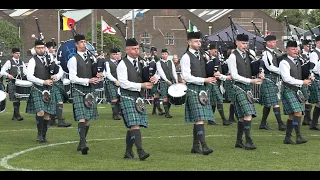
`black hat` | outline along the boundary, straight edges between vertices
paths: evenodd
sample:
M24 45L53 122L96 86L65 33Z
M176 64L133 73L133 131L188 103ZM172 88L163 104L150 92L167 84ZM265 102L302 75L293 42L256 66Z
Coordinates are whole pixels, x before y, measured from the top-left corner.
M236 49L236 45L232 43L233 44L228 45L227 49Z
M210 42L208 45L208 49L210 50L214 49L218 49L217 48L216 42Z
M120 49L116 48L114 48L118 54L118 52L121 52Z
M320 36L318 35L315 39L315 41L320 41Z
M199 32L188 32L187 37L188 40L193 39L200 39L202 34L200 33L202 32L197 31Z
M153 46L150 48L150 52L155 51L157 51L157 48Z
M302 45L307 45L311 43L311 40L305 39L302 41Z
M51 47L55 47L56 46L56 42L50 41L45 44L47 48Z
M162 54L164 52L169 53L167 49L162 49L161 52Z
M238 34L236 38L236 40L241 41L249 41L249 36L248 35L243 33L244 34Z
M126 40L126 46L138 46L139 44L136 40L135 38L130 38Z
M41 40L36 40L35 42L35 46L40 45L45 45L45 43Z
M269 35L265 37L265 41L271 41L276 40L276 36L274 35Z
M110 53L118 53L118 52L116 48L112 48L111 50L110 48Z
M82 34L76 34L74 37L74 39L75 43L76 43L82 40L85 40L85 36Z
M12 48L12 53L20 52L20 49L18 48Z
M291 47L297 47L297 43L298 42L289 40L287 43L286 48Z

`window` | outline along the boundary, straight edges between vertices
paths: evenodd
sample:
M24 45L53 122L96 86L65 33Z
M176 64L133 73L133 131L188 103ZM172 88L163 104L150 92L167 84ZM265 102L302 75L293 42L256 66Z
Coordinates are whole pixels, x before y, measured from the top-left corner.
M173 33L169 32L167 34L166 32L165 39L165 45L174 45L174 37Z
M149 44L150 46L151 42L150 35L148 32L144 32L143 34L142 32L141 38L141 42L144 44Z

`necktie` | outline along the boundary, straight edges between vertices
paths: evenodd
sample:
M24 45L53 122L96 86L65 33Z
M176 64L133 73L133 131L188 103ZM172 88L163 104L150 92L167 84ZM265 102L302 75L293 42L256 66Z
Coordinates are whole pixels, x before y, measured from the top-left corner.
M87 54L85 53L83 54L85 61L87 58Z
M195 51L195 56L196 56L199 61L200 59L199 52L197 51Z
M294 62L297 66L298 64L298 60L296 59L294 59Z
M247 58L246 57L246 53L244 51L242 54L243 59Z
M133 60L135 70L138 72L139 69L137 65L137 61L135 60Z
M45 58L43 57L41 57L41 60L44 66L46 66Z

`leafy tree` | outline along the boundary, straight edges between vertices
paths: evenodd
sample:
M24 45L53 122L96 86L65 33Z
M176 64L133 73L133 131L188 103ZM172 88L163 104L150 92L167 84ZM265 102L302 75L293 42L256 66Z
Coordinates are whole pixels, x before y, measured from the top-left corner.
M11 49L14 47L19 47L21 48L23 44L23 40L20 38L19 37L19 32L17 27L8 21L6 20L0 20L0 42L4 42L0 45L4 44L4 49L0 49L3 51L3 56L10 56L11 54Z
M259 9L261 10L267 14L273 17L273 9Z
M312 28L316 26L320 25L320 9L314 9L314 11L313 9L307 17L306 17L309 23L309 26Z
M98 52L102 50L107 50L107 54L108 52L108 50L112 48L117 48L121 51L123 52L124 47L122 42L118 37L118 36L106 33L103 33L103 41L104 47L101 47L101 21L98 21L97 24L97 50ZM92 42L91 36L92 30L91 26L90 29L88 31L86 36L88 41Z
M303 28L303 26L301 27L302 24L301 23L305 18L304 14L298 9L285 9L276 19L281 22L285 22L285 16L287 16L288 22L288 23L298 27Z

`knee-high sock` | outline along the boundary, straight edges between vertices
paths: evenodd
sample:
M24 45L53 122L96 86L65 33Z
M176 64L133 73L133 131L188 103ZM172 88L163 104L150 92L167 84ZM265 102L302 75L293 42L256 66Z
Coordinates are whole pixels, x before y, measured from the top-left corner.
M239 121L238 120L237 127L237 141L236 139L237 143L242 143L242 139L244 130L243 122Z
M286 137L287 138L291 138L291 136L293 129L293 120L288 119L287 122Z
M320 113L320 108L316 106L315 106L313 111L312 124L309 126L314 127L316 127L318 124L318 120Z
M261 124L265 125L267 120L267 118L270 112L270 107L268 107L264 106L263 109L263 113L261 121Z
M194 123L193 132L193 144L194 146L199 144L200 140L199 141L199 136L197 134L197 130L198 130L197 126L199 125L195 124Z
M43 138L46 138L46 136L48 128L48 124L50 120L44 120L43 126L42 133Z
M58 120L62 120L63 119L62 115L63 111L63 104L57 104L56 107L56 113Z
M118 113L116 109L116 105L117 107L116 102L111 102L112 112L113 112L113 116L118 115Z
M13 115L15 116L13 117L17 117L21 114L19 113L20 107L20 102L16 101L14 102L13 103L14 111Z
M226 121L226 118L224 114L223 104L222 103L218 103L217 106L218 111L223 121Z
M202 147L206 146L205 135L205 133L204 124L199 124L195 127L197 127L197 135L202 146Z
M86 146L86 136L85 138L86 134L85 136L86 129L85 122L79 122L78 125L78 131L80 139L79 144L81 148Z
M131 139L131 135L130 130L127 130L126 139L126 151L129 152L127 151L132 151L132 148L134 143L134 139Z
M281 117L280 108L281 107L274 107L273 110L275 116L278 124L283 124Z
M300 129L301 117L297 116L294 116L293 119L293 126L296 132L296 136L301 136L300 131Z
M141 133L140 129L134 129L130 131L131 139L133 139L136 146L137 150L141 150L142 148L142 140Z
M157 105L159 102L159 98L154 98L153 105L153 111L151 112L156 112Z
M90 125L86 126L85 137L86 139L89 129L90 126L88 126Z
M171 103L167 102L163 102L163 106L166 114L169 114L169 104Z
M229 116L229 120L234 120L234 113L235 115L234 104L232 103L230 103L230 109L229 107L230 111Z
M44 123L44 116L40 116L36 115L36 122L38 133L38 134L42 134L43 127Z
M311 114L312 104L305 104L305 112L304 119L308 121L312 120L311 119Z
M252 140L250 136L251 126L251 120L244 120L243 122L244 132L246 140L246 143L252 143Z
M214 114L216 109L216 105L212 105L213 114Z

